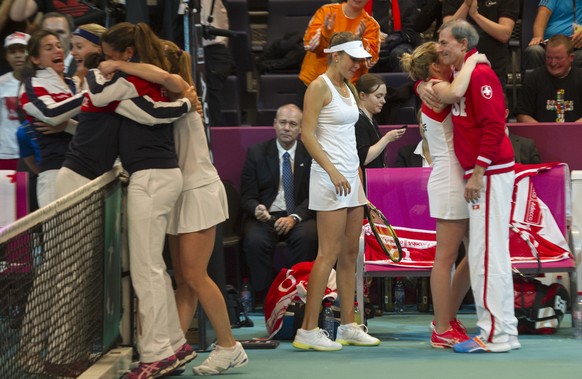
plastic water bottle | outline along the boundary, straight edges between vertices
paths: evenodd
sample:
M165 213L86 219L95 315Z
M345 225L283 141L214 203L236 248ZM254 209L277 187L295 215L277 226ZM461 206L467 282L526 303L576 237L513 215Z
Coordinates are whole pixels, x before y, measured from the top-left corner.
M404 310L405 294L405 290L404 285L401 278L397 278L394 293L394 310L397 312L403 312Z
M355 301L354 304L354 322L358 325L359 325L363 324L362 315L360 312L359 307L359 305L357 301Z
M392 312L394 311L393 290L393 278L387 277L388 278L384 278L384 311L387 312Z
M328 335L331 340L335 340L335 320L332 308L331 309L332 302L326 299L324 303L323 324L323 328L327 331Z
M572 307L572 315L574 327L574 338L581 340L582 338L582 290L578 294L576 303Z
M429 312L429 277L422 277L417 279L417 286L418 312Z
M249 278L243 278L243 281L240 294L241 294L241 299L243 307L244 310L247 315L251 312L252 312L253 306L253 298L251 286L249 280Z

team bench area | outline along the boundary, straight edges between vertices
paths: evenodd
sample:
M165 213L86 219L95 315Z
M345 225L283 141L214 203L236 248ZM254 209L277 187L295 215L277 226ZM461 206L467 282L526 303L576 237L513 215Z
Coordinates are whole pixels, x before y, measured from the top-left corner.
M521 165L516 171L516 182L514 196L515 205L512 214L512 225L517 226L519 233L512 229L510 248L513 266L525 274L537 273L539 264L527 244L519 243L520 238L529 238L541 257L541 273L567 272L569 277L571 304L576 300L577 287L576 261L568 244L571 239L571 203L570 176L567 164L546 165L542 170L538 165ZM436 245L435 237L436 220L430 217L427 188L431 168L383 168L366 170L366 183L368 199L383 212L398 234L404 251L404 259L397 264L388 260L378 260L371 251L365 237L366 232L362 233L357 269L357 298L359 306L363 307L363 293L364 277L429 277L432 269L432 260L422 260L431 254L417 254L420 250L427 252Z

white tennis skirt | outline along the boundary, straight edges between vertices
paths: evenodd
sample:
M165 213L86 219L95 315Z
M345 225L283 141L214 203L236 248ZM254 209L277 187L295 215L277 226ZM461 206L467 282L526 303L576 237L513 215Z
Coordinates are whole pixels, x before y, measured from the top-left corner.
M451 220L469 219L468 208L468 204L464 198L465 180L463 179L464 171L456 159L452 159L440 160L434 163L428 182L428 193L431 217L440 219Z
M357 175L351 178L346 177L350 184L351 188L351 192L346 196L341 196L337 194L335 188L330 179L329 175L324 170L323 172L312 169L310 175L309 204L309 209L317 211L330 211L345 208L357 207L367 203L367 199L364 192L359 176Z
M221 181L218 180L205 186L188 190L182 192L170 214L167 229L167 233L173 235L195 232L207 229L224 221L228 218L228 203L225 189Z

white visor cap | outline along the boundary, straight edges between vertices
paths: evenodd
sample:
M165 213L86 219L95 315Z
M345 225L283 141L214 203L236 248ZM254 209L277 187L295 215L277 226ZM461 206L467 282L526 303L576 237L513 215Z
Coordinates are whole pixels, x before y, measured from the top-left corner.
M336 52L343 51L350 56L354 58L362 59L367 58L373 57L363 48L363 43L360 41L351 41L347 42L324 49L324 53L331 53Z

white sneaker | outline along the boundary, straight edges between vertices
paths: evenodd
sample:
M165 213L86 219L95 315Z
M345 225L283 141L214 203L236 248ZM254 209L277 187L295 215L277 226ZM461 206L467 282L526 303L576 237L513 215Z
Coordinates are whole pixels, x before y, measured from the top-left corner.
M196 375L214 375L219 374L231 368L242 367L248 363L248 357L240 342L236 342L235 346L231 348L226 348L216 345L214 349L203 363L197 367L193 367L193 373Z
M316 328L311 330L298 329L292 345L296 348L305 350L328 351L336 351L342 349L342 344L332 341L329 337L328 332L320 328Z
M509 338L509 344L512 350L516 350L521 348L521 345L518 339L518 336L510 335Z
M344 325L340 325L337 330L337 335L335 341L343 345L370 346L376 346L380 344L380 340L374 337L370 336L367 332L367 327L364 325L359 325L355 323Z

